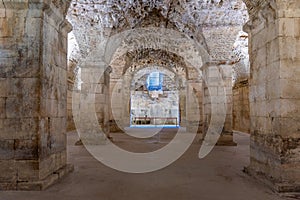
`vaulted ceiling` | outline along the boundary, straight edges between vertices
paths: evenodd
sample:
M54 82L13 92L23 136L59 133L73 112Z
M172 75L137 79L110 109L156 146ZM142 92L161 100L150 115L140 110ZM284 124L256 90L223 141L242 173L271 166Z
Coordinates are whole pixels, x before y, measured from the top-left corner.
M159 0L130 0L126 1L120 0L73 0L68 14L72 22L73 21L81 21L90 24L92 28L111 28L118 31L126 29L134 28L148 25L150 23L162 27L173 27L180 31L184 32L191 37L197 37L197 33L202 27L213 26L242 25L247 21L248 15L246 7L242 0Z
M152 27L157 27L171 29L180 32L190 39L204 47L212 58L221 60L228 59L236 59L236 47L233 46L241 29L249 18L248 13L254 13L256 3L260 0L250 1L246 1L248 8L248 12L246 5L243 0L125 0L72 0L67 17L73 26L73 31L78 43L79 48L76 52L78 57L83 57L87 56L89 52L99 44L99 37L109 37L114 34L137 28Z

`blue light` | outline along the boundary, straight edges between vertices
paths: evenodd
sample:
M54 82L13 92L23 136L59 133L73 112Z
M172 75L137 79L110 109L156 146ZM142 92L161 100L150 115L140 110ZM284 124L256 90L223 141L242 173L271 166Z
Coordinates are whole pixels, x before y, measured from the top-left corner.
M160 91L162 90L163 78L163 74L162 74L159 72L153 72L148 76L147 83L147 87L148 91Z

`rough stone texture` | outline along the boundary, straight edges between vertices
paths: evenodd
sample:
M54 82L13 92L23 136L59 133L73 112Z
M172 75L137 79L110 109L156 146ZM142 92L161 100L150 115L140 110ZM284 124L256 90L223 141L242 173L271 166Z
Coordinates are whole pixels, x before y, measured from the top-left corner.
M245 27L249 34L250 40L250 59L251 67L250 90L250 105L251 135L251 162L248 168L249 173L268 183L275 190L281 192L299 191L300 176L299 143L300 112L299 108L300 98L299 76L300 52L299 27L300 18L299 1L280 1L274 1L258 2L257 17L252 19Z
M72 23L77 24L78 29L88 26L96 32L100 30L108 31L107 30L112 28L112 33L123 31L127 29L135 28L143 26L151 25L175 29L194 39L200 43L205 45L205 41L201 30L204 27L241 26L247 21L248 17L245 4L240 0L195 1L197 0L189 1L180 0L170 1L159 1L155 0L147 1L98 1L100 2L85 0L73 0L70 8L68 17ZM75 33L83 42L81 46L85 49L90 47L87 46L93 39L80 34ZM228 34L231 38L236 36Z
M242 82L242 81L235 85L233 89L233 130L239 131L241 132L250 133L250 117L249 96L249 86L247 78L246 80Z
M109 132L110 113L110 88L122 75L122 85L119 96L128 105L130 95L130 72L135 67L145 67L145 63L158 64L163 68L172 65L171 69L185 76L186 98L180 90L180 100L186 103L186 118L185 123L192 131L200 128L195 119L204 113L204 131L211 114L206 86L212 87L201 82L207 78L215 78L199 71L201 66L212 59L219 61L224 60L222 65L229 109L224 113L226 121L222 136L227 142L232 140L231 89L232 85L231 74L227 64L233 64L235 87L244 79L249 79L250 87L249 92L251 147L251 162L246 171L269 184L272 188L279 192L300 191L299 129L300 85L299 73L300 55L300 9L299 0L244 0L245 4L241 0L191 1L176 0L172 1L101 1L73 0L67 16L74 27L74 34L78 43L71 51L67 65L67 33L70 26L65 20L70 1L57 0L47 1L13 1L3 0L0 4L0 112L0 171L0 189L43 189L56 180L69 170L66 164L66 124L68 115L70 120L70 102L71 84L67 86L67 80L75 84L76 88L72 101L83 98L89 102L85 105L73 104L77 109L76 117L81 110L86 114L80 120L87 125L92 117L90 113L95 107L95 95L98 121L90 127L98 128L100 124L105 133ZM244 28L249 35L250 75L247 66L247 57L241 56L246 45L246 36L240 35L240 28L248 18L245 5L247 6L250 20ZM128 106L119 106L123 125L129 125L129 117ZM135 30L121 43L114 36L126 30ZM92 60L104 58L103 44L107 44L106 49L117 52L106 60ZM211 91L214 101L220 97L219 90L220 86L218 82ZM111 64L117 73L111 76L113 81L110 86L109 71L103 72ZM197 100L201 105L203 100L205 110L198 109ZM175 32L170 33L162 31L158 28L166 28ZM83 83L76 79L77 73L81 76ZM146 34L141 28L148 28ZM97 76L104 72L104 78ZM160 55L162 59L153 59ZM173 59L176 62L165 62ZM238 92L237 96L241 96L242 92ZM114 40L108 42L109 37ZM88 133L89 129L82 130Z
M61 2L33 2L21 1L15 2L3 1L0 5L1 13L0 22L1 26L0 35L0 62L1 67L0 72L1 82L0 91L1 113L0 122L1 126L0 133L0 147L1 151L0 162L0 189L9 190L37 190L44 189L71 169L66 165L66 131L65 127L66 119L66 86L66 68L67 34L71 26L64 19L67 5Z
M72 35L72 44L77 43L71 51L69 59L69 74L76 73L79 64L86 56L91 54L97 45L113 34L120 33L129 29L145 27L164 27L181 33L206 49L212 59L221 60L238 60L239 56L234 53L233 46L240 31L242 26L248 19L248 14L245 5L242 0L202 1L185 1L181 0L171 1L136 1L103 1L73 0L67 16L74 28ZM128 67L134 64L130 63L125 64L124 60L118 59L116 54L111 64L113 70L111 84L113 86ZM177 56L182 56L181 49L186 49L182 52L189 56L189 48L183 45L178 48L181 51L176 51L176 46L170 48L169 55L172 51ZM142 48L136 52L130 52L131 56L139 58L140 62L148 62L150 57L141 59L139 55L144 55ZM168 62L159 64L167 67L170 60L174 60L174 56L169 58L162 56ZM241 65L236 67L236 71L244 71L245 66ZM196 62L199 69L203 63ZM115 119L111 119L114 128L115 126ZM157 53L154 60L158 57L161 58ZM120 65L125 66L122 73L122 68ZM195 55L192 57L199 57L199 55ZM179 67L184 67L185 63ZM76 37L76 42L73 41ZM136 40L142 42L142 40Z
M68 18L74 27L74 35L78 43L79 50L73 51L73 56L69 57L73 62L80 62L81 58L89 54L96 45L106 37L129 29L152 26L157 27L163 27L180 32L206 48L209 52L213 59L221 60L226 59L232 59L232 46L241 27L248 19L248 16L245 5L241 0L229 1L180 1L123 1L119 2L115 1L103 1L73 0L68 13Z
M250 65L249 61L248 42L248 34L242 31L240 31L237 37L233 47L233 53L237 59L235 64L233 66L233 82L238 84L240 81L244 81L245 79L249 79L250 75Z

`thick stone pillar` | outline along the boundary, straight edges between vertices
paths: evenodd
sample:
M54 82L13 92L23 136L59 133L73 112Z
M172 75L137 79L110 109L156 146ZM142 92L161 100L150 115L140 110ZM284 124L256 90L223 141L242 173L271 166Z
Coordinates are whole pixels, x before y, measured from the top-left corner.
M67 85L68 89L67 90L67 131L74 131L76 129L73 118L72 107L72 96L75 91L76 93L76 88L74 88L74 81L69 79L66 81L68 82Z
M186 127L186 93L187 93L185 88L179 90L179 108L180 116L179 125L182 127Z
M110 93L109 88L111 68L104 64L103 66L100 61L94 60L96 61L89 61L85 62L83 66L81 66L81 82L82 80L81 89L78 91L79 97L76 93L75 97L73 94L73 111L76 127L79 132L81 139L86 139L87 142L91 142L93 137L94 137L100 140L96 141L101 143L105 142L106 138L101 135L103 133L109 136L110 130L109 119L110 121Z
M201 115L202 111L202 95L201 97L202 89L202 82L203 81L194 79L192 80L187 80L186 85L186 126L187 132L193 132L202 133L202 119Z
M132 78L133 75L129 73L125 73L123 76L122 95L123 93L122 101L121 101L123 106L122 107L122 125L123 127L121 128L129 127L130 125L130 105L131 95L130 86Z
M109 136L110 130L110 113L111 105L110 86L110 74L112 71L111 67L107 67L104 72L103 75L100 80L98 87L102 89L100 90L98 90L96 94L96 100L95 104L96 110L96 112L98 107L100 111L101 112L97 112L99 122L105 134Z
M225 121L221 135L216 145L220 145L231 146L237 144L233 142L232 119L232 66L227 64L224 62L211 62L205 64L202 68L204 82L203 83L203 129L204 136L207 132L211 122L212 112L212 107L216 108L216 113L214 113L216 117L224 117ZM226 108L226 112L222 113L219 113L219 106Z
M122 99L123 95L122 90L122 82L121 78L110 78L110 94L111 98L110 115L110 131L113 132L123 132L122 128L121 130L123 108L123 104Z
M66 162L66 143L67 93L67 34L71 29L71 25L63 18L68 4L55 5L47 1L11 1L3 0L0 4L0 172L0 190L41 190L52 184L72 169Z
M257 12L257 16L251 16L251 21L245 26L245 30L249 33L249 48L251 67L250 90L250 108L251 130L251 139L250 166L246 169L250 174L267 183L275 190L281 192L287 192L300 191L300 66L300 10L298 1L287 1L279 0L277 1L265 2L258 5Z
M248 80L247 79L238 82L234 84L233 91L233 128L235 131L239 131L247 133L250 133L250 118L249 97L249 87Z

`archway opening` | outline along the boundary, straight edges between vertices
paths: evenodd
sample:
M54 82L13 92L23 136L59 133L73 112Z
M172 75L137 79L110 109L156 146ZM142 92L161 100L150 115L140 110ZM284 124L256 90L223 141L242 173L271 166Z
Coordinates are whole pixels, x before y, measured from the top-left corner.
M130 127L179 127L180 118L179 101L179 96L178 83L176 83L176 78L174 73L167 74L163 72L156 69L147 69L141 74L134 77L132 81L130 95Z

